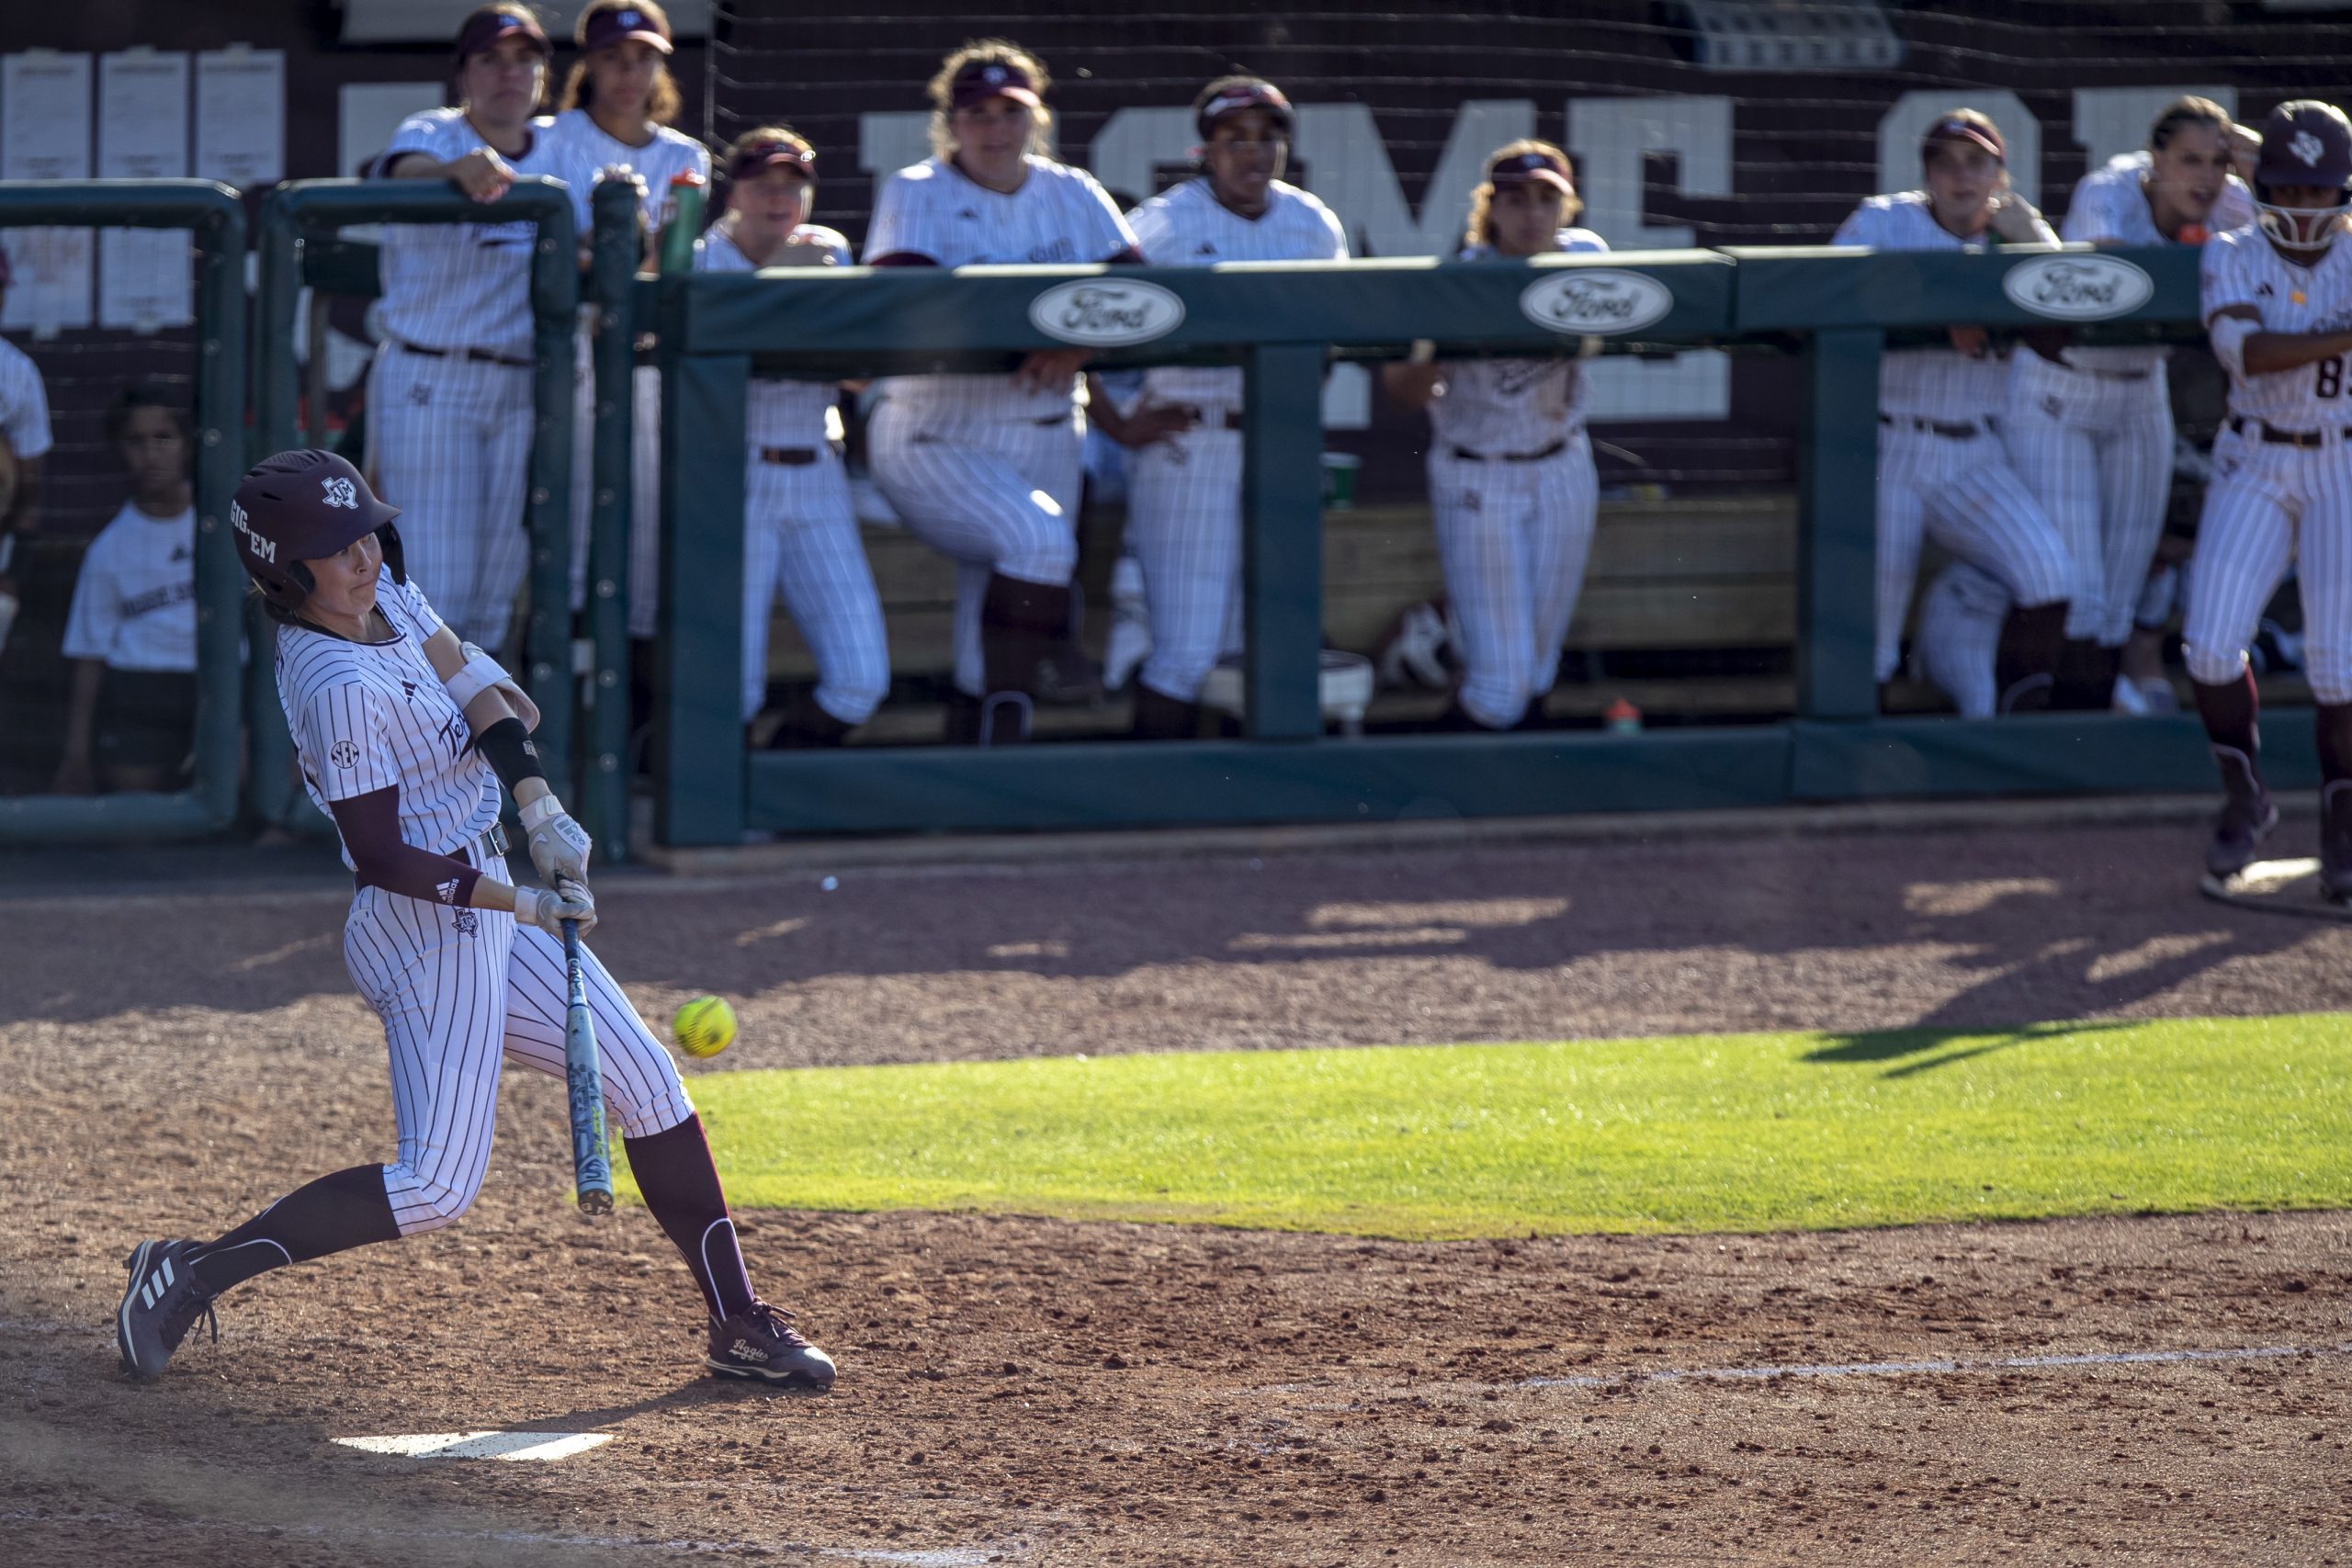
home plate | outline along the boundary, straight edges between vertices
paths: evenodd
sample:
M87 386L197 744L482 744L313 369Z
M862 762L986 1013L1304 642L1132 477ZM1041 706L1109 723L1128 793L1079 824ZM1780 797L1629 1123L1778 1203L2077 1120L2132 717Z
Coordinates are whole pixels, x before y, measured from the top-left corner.
M2352 908L2321 894L2318 860L2306 857L2256 862L2226 880L2208 874L2202 879L2202 890L2207 897L2245 908L2312 919L2352 919Z
M415 1459L487 1459L514 1461L550 1461L571 1457L611 1440L610 1433L506 1432L485 1429L481 1431L341 1438L333 1439L335 1443L367 1452Z

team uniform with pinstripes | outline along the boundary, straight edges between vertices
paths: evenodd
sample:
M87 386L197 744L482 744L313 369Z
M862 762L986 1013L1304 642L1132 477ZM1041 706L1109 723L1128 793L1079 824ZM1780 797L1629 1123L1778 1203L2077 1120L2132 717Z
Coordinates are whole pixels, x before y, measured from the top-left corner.
M1007 375L940 375L885 378L868 425L869 451L875 482L912 533L960 563L955 633L956 686L969 696L984 695L980 613L990 572L1044 586L1067 585L1075 570L1082 424L1075 375L1068 386L1021 392ZM866 261L896 254L922 256L943 267L991 264L1101 263L1136 248L1136 238L1105 191L1083 170L1030 154L1023 184L1009 194L970 181L948 160L935 157L895 173L878 197L866 241Z
M388 225L380 246L382 343L368 382L368 464L379 493L402 510L408 571L427 592L437 595L459 637L492 649L503 646L528 561L525 506L535 421L529 274L536 230L527 222ZM400 126L378 163L379 172L412 152L449 163L484 144L458 108L440 108L413 116ZM550 138L535 125L531 147L504 162L521 175L560 175Z
M1599 484L1584 422L1589 388L1574 359L1489 358L1443 363L1443 393L1428 405L1432 437L1426 466L1434 528L1449 599L1459 631L1464 677L1457 697L1464 711L1483 727L1511 728L1555 683L1561 650L1582 583L1596 525ZM1562 252L1605 253L1607 243L1591 231L1569 228L1558 235ZM1473 247L1464 260L1488 254L1485 247Z
M2304 671L2315 700L2325 705L2352 704L2352 400L2346 400L2347 365L2333 357L2283 371L2231 377L2227 419L2215 443L2183 631L2184 660L2191 678L2209 686L2238 682L2262 610L2292 562L2305 610ZM2258 228L2245 228L2213 237L2201 258L2201 309L2207 323L2230 305L2256 309L2265 332L2304 333L2352 330L2352 245L2340 236L2308 267L2284 261Z
M1128 457L1128 541L1144 575L1151 647L1139 678L1158 693L1181 702L1193 702L1216 660L1238 643L1240 589L1241 414L1245 384L1238 367L1158 367L1144 376L1145 401L1188 406L1198 413L1195 425L1143 447ZM1158 266L1211 265L1228 261L1325 261L1349 255L1344 230L1327 206L1303 188L1271 181L1266 210L1253 220L1218 203L1205 175L1184 181L1136 207L1126 218L1146 261Z
M842 461L829 436L828 417L837 398L835 384L755 378L747 390L742 713L748 723L763 701L771 610L780 597L815 656L820 679L812 700L831 717L852 728L868 719L888 692L889 674L886 627ZM722 227L698 241L694 265L700 271L743 272L757 270ZM848 242L833 229L804 224L793 230L792 240L820 247L842 265L850 262Z
M608 135L585 108L573 108L535 124L550 141L558 175L571 190L579 235L584 243L592 233L594 188L602 171L615 167L631 170L646 184L639 209L649 233L662 222L673 176L689 173L709 181L711 157L702 143L667 126L653 126L651 141L633 147ZM654 366L639 366L633 370L634 431L627 564L628 636L642 639L655 636L658 612L660 370ZM589 568L589 534L594 498L594 432L595 400L590 322L597 307L587 306L577 339L572 491L571 609L583 608Z
M346 968L385 1029L398 1133L397 1159L383 1168L386 1193L403 1235L450 1224L469 1206L487 1170L501 1065L505 1058L560 1078L565 1073L566 957L557 939L503 912L423 900L370 885L356 891L344 927ZM276 684L296 742L306 789L323 812L334 802L396 785L401 840L475 864L485 876L511 883L504 860L484 840L499 818L500 784L489 762L469 746L468 722L428 661L423 645L443 624L415 583L397 586L389 569L380 576L378 606L396 635L381 644L356 644L308 627L279 627ZM582 953L609 1103L628 1137L642 1137L682 1123L694 1109L671 1061L595 955Z
M1997 436L1997 418L2006 402L2008 367L1996 357L1972 358L1951 347L1891 350L1883 356L1877 486L1877 600L1875 675L1883 682L1895 673L1923 539L1931 536L1954 555L1980 566L2004 585L2018 605L2038 606L2066 601L2073 583L2073 563L2050 520L2007 462ZM1894 251L1983 251L1989 240L1964 241L1936 223L1924 191L1871 197L1841 225L1832 243ZM2044 223L2037 237L2054 243L2056 236Z
M2012 465L2056 525L2076 569L2064 635L2117 649L2128 640L2168 504L2175 434L2165 370L2170 349L2160 346L2068 346L2058 364L2027 348L2013 355L2008 409L2001 434ZM1998 580L1970 562L1954 561L1929 588L1922 604L1917 640L1924 668L1967 715L1981 716L1994 710L1995 657L2011 599ZM2065 241L2135 247L2173 243L2158 231L2143 183L2153 164L2145 151L2114 159L2078 182L2060 232ZM2253 222L2251 195L2233 175L2214 206L2209 227L2218 232Z

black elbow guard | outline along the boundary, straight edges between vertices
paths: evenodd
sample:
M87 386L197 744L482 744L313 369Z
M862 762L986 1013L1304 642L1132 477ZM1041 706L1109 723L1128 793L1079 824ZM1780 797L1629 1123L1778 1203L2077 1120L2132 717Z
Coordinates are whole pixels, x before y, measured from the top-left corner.
M510 716L495 722L474 738L471 745L489 761L511 795L524 780L545 778L537 751L521 719Z

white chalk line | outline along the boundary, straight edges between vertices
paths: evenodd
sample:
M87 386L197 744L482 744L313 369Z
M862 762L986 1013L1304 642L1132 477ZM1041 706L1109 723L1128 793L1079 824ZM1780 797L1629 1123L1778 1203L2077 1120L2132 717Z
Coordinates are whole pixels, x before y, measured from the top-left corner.
M1501 1384L1454 1382L1444 1384L1417 1383L1410 1387L1514 1388L1526 1390L1618 1388L1639 1384L1705 1381L1731 1382L1920 1375L1952 1375L2099 1367L2228 1362L2352 1356L2352 1342L2331 1345L2188 1348L2166 1350L2086 1352L2027 1356L1625 1371L1614 1373L1529 1378ZM1344 1385L1294 1382L1235 1390L1239 1395L1327 1393Z

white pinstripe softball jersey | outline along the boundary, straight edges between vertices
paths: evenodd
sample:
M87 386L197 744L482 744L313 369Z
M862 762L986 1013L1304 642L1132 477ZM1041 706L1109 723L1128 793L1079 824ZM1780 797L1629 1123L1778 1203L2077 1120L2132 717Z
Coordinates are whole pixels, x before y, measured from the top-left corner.
M2246 228L2214 236L2205 247L2200 272L2201 312L2209 326L2219 310L2233 305L2254 308L2265 330L2287 333L2341 332L2352 327L2352 245L2341 237L2310 267L2286 262L2258 229ZM2346 364L2343 357L2267 374L2232 377L2227 403L2232 413L2259 419L2278 428L2304 432L2346 423Z
M834 383L788 380L754 376L747 388L745 436L752 446L818 448L827 444L827 414L836 404L837 389ZM738 246L723 224L711 230L696 243L694 265L697 271L748 272L758 269ZM852 265L848 241L835 230L817 225L801 225L793 231L794 239L822 247L840 265Z
M424 654L424 644L444 624L416 586L396 584L388 567L379 573L378 604L395 635L379 643L357 644L311 627L278 626L276 676L278 695L295 740L307 791L322 811L331 816L330 803L397 785L401 840L440 855L457 852L489 828L498 816L501 786L490 763L469 746L469 727Z
M534 123L535 132L548 141L549 172L569 186L580 235L585 241L593 221L591 202L598 175L610 167L627 168L640 176L646 186L639 210L649 231L662 223L673 177L689 172L709 180L711 161L707 149L699 141L668 126L654 126L651 141L636 147L607 135L585 108L573 108Z
M1309 192L1276 180L1269 186L1268 209L1255 220L1238 214L1216 200L1205 175L1182 182L1141 204L1126 216L1137 245L1150 265L1201 266L1229 261L1312 261L1343 259L1349 254L1344 230L1329 209ZM1243 400L1243 376L1238 367L1155 367L1145 374L1146 394L1149 400L1238 409Z
M1498 357L1443 362L1445 393L1429 405L1433 443L1485 454L1521 454L1538 451L1562 438L1581 423L1589 392L1576 360L1565 357L1517 358ZM1560 248L1570 253L1606 253L1607 243L1589 230L1571 229L1559 233ZM1465 250L1461 259L1475 260L1489 254L1485 246Z
M195 520L193 507L168 518L153 517L128 502L85 552L74 587L62 650L68 658L100 660L115 670L184 672L197 669L197 621L194 567Z
M1883 412L1957 422L1996 415L2006 402L2007 367L1994 355L1973 359L1950 348L1892 349L1883 355L1880 406ZM1942 228L1933 217L1926 192L1909 191L1871 197L1837 231L1832 243L1894 251L1941 251L1983 253L1994 243L1991 236L1966 241ZM2054 243L2058 236L2044 223L2036 237Z
M948 161L935 157L897 172L884 187L872 216L865 254L866 261L899 254L924 256L944 268L982 265L1099 263L1136 247L1136 237L1103 188L1085 171L1030 154L1023 185L1010 194L991 190L969 179ZM1079 384L1026 394L1013 390L1009 376L923 376L891 378L881 383L881 392L903 410L940 415L1037 420L1069 412Z
M527 222L465 224L388 224L380 250L380 319L389 336L438 350L476 348L526 359L532 354L533 324L528 296L534 228ZM377 166L380 173L404 153L416 152L447 164L485 144L459 109L444 107L413 116L399 126ZM536 121L529 149L503 161L520 175L560 176L551 139Z
M2070 243L2152 247L2174 243L2158 231L2143 183L2154 166L2149 152L2122 154L2078 181L2061 228L2061 237ZM2152 369L2171 355L2167 345L2140 346L2071 346L2065 351L2068 364L2085 369L2125 371ZM2207 227L2215 233L2251 224L2255 218L2249 191L2231 175L2216 203Z
M15 344L0 339L0 434L4 434L17 457L29 459L47 454L52 444L52 433L44 386L36 364Z

